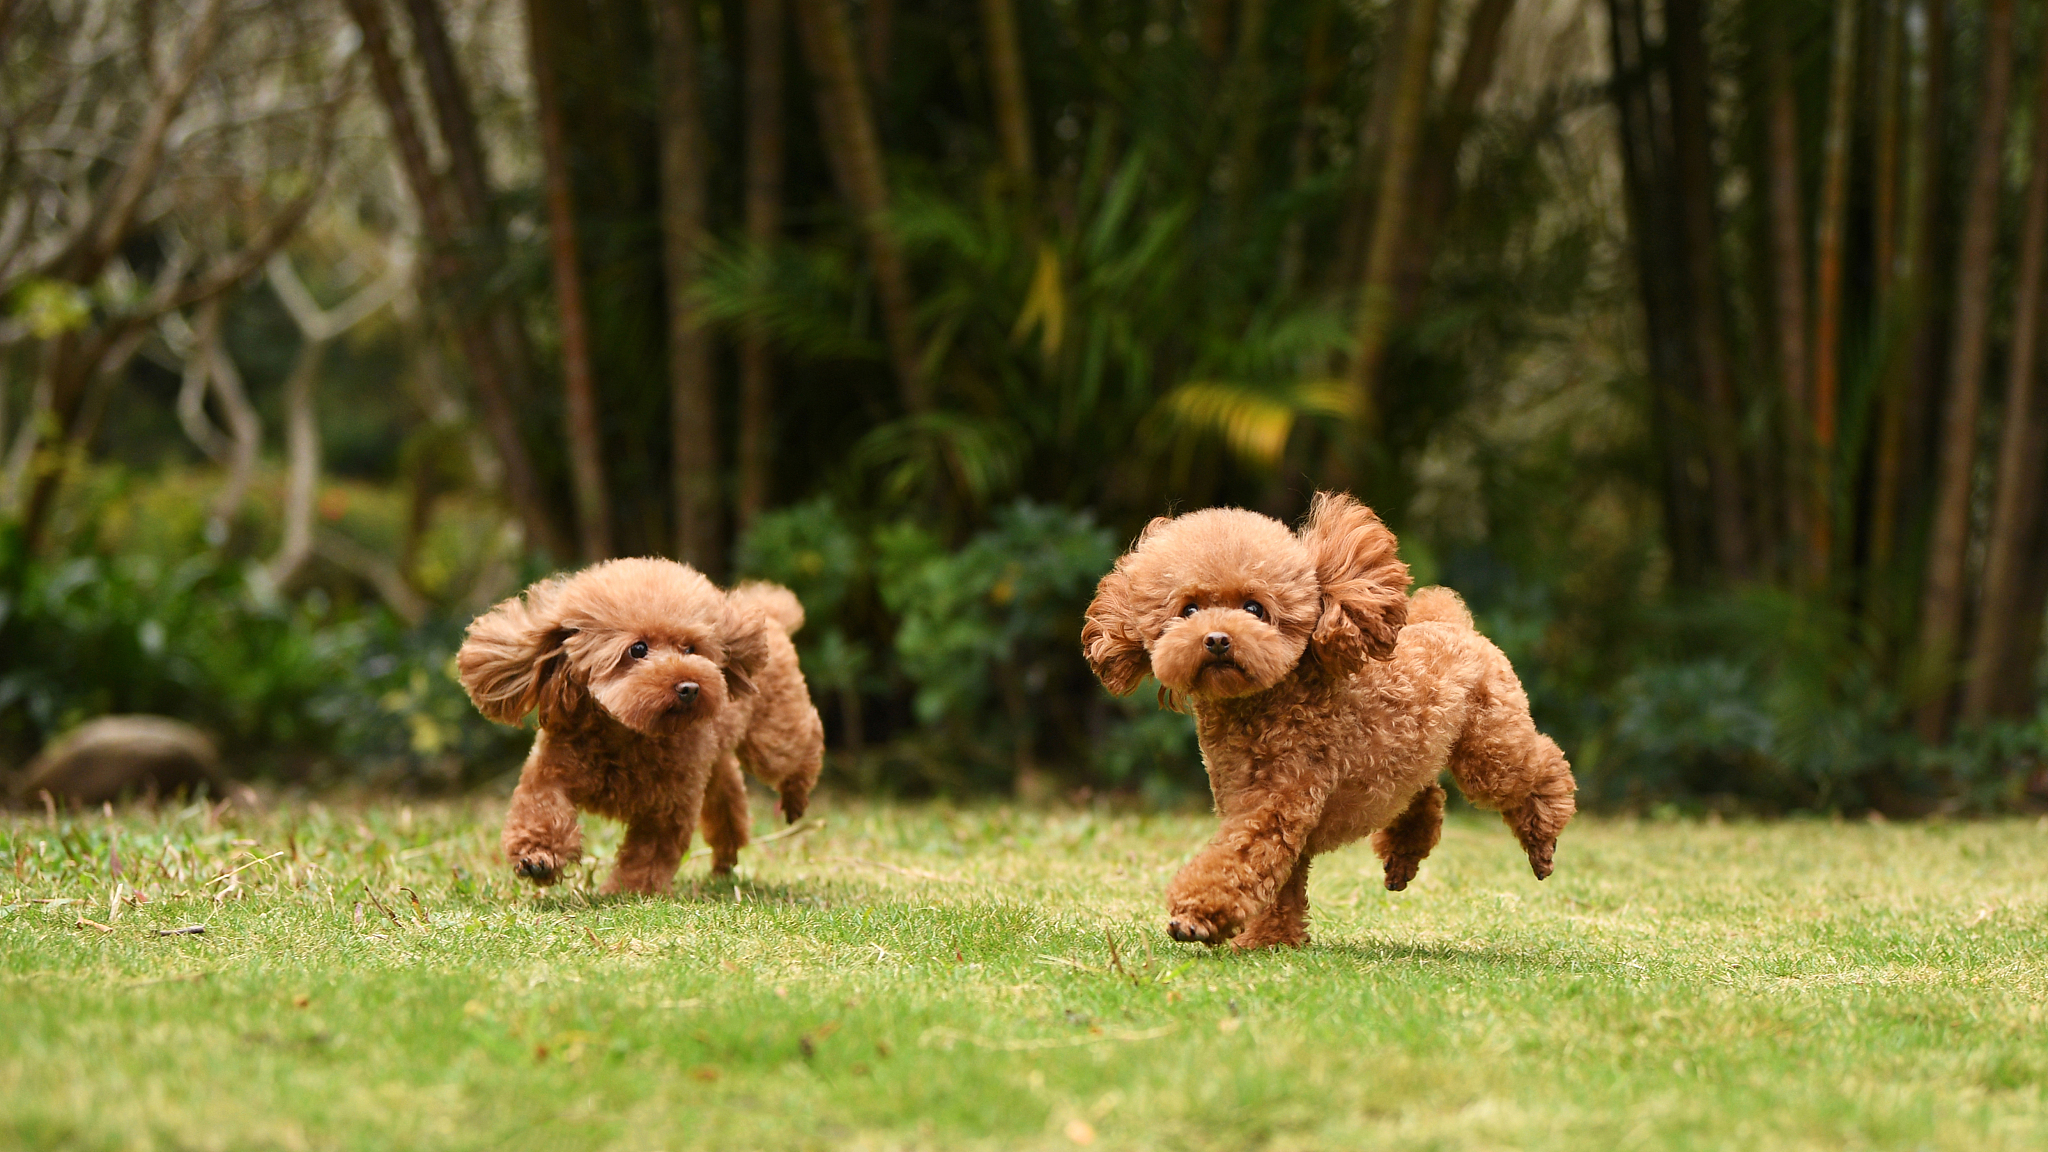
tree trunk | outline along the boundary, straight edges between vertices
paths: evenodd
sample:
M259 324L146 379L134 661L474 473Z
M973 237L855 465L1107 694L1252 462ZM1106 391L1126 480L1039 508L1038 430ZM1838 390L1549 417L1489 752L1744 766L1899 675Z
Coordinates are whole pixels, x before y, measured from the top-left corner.
M447 155L452 189L468 228L480 234L490 226L492 217L483 150L475 119L436 0L404 0L428 93Z
M1438 10L1437 0L1409 0L1398 66L1400 71L1389 119L1372 232L1357 305L1356 340L1347 380L1357 423L1368 439L1380 428L1378 373L1392 334L1396 303L1394 280L1409 213L1409 195L1429 97L1430 65L1435 44Z
M815 80L821 125L835 176L862 229L877 284L884 329L905 412L916 414L929 409L929 397L916 337L908 273L888 218L890 202L884 162L866 92L856 62L852 37L842 0L798 0L799 26L805 57Z
M1806 274L1800 194L1798 108L1785 13L1781 9L1767 16L1768 153L1769 207L1776 331L1783 409L1786 530L1802 556L1794 565L1811 585L1820 586L1826 577L1826 558L1812 550L1808 516L1819 504L1809 460L1809 422Z
M2048 75L2037 78L2026 205L2013 298L2012 332L1994 497L1972 646L1972 663L1963 698L1962 719L1966 724L1979 725L1997 713L2004 684L2012 678L2031 678L2031 661L2023 667L2012 656L2024 647L2015 624L2024 614L2021 602L2027 557L2040 546L2033 536L2041 506L2040 335L2044 247L2048 247Z
M489 190L487 160L467 88L462 80L437 0L405 0L438 130L447 152L451 185L469 232L468 246L483 253L487 266L482 281L495 284L504 263L502 230ZM514 302L496 298L482 303L489 331L505 369L507 390L515 406L527 403L531 397L530 370L533 354Z
M1613 75L1612 89L1618 110L1629 229L1644 316L1650 410L1663 473L1662 505L1674 581L1682 587L1700 586L1707 571L1708 516L1693 478L1698 458L1692 427L1682 414L1698 407L1695 365L1685 349L1685 293L1682 279L1669 118L1660 115L1660 72L1655 68L1643 0L1607 0Z
M1992 293L1993 251L1997 236L2000 173L2012 69L2014 0L1990 0L1987 10L1983 87L1957 259L1954 326L1936 477L1935 505L1922 598L1919 650L1926 694L1917 712L1916 727L1923 740L1936 743L1947 734L1953 675L1964 612L1966 551L1969 541L1970 479L1974 461Z
M1737 429L1737 405L1724 326L1714 197L1719 184L1712 156L1712 131L1708 105L1710 76L1700 0L1668 0L1666 16L1676 183L1681 241L1689 294L1691 352L1697 364L1703 404L1715 557L1724 575L1742 578L1750 575L1751 567Z
M675 547L677 556L717 580L723 575L718 530L719 501L715 433L716 408L711 359L711 337L699 318L691 296L699 278L702 251L705 244L708 191L704 128L699 92L697 11L693 0L655 0L656 64L661 110L661 216L664 253L670 388Z
M1876 312L1881 333L1890 333L1899 274L1899 191L1901 116L1900 84L1905 30L1905 0L1886 0L1878 9L1884 17L1875 84L1877 101L1872 163L1872 240L1876 290Z
M1333 70L1329 45L1333 0L1316 0L1304 49L1304 91L1290 151L1292 188L1300 190L1313 175L1318 120L1328 95ZM1276 277L1280 297L1291 297L1300 286L1305 259L1306 223L1302 213L1290 214L1283 231Z
M866 0L861 42L863 67L878 104L886 92L892 52L895 7L894 0Z
M1898 354L1886 366L1873 485L1871 524L1871 566L1881 572L1891 567L1906 514L1904 496L1918 467L1909 441L1920 425L1925 404L1926 366L1933 360L1933 275L1935 226L1942 207L1945 81L1947 68L1945 0L1925 0L1925 18L1907 44L1914 62L1908 71L1902 216L1896 262L1895 311L1900 336ZM1873 617L1883 619L1891 613L1883 597L1872 597Z
M751 0L747 6L745 95L746 111L745 227L758 284L779 234L784 174L784 138L783 107L786 51L785 0ZM739 477L737 517L741 531L750 528L770 499L773 438L774 374L768 335L761 321L750 319L743 328L739 357L740 377Z
M1035 169L1027 88L1013 0L982 0L983 23L992 100L995 108L998 135L1004 162L1015 192L1026 197L1034 184Z
M1841 354L1840 328L1843 308L1843 261L1847 214L1850 137L1854 90L1857 0L1837 0L1831 63L1828 122L1824 138L1824 171L1817 233L1811 424L1812 508L1809 518L1808 570L1816 580L1824 579L1832 564L1834 511L1833 504L1834 471Z
M1196 0L1196 39L1203 53L1211 62L1220 64L1228 50L1231 9L1231 0Z
M555 76L547 48L549 33L543 28L540 0L526 0L530 60L542 146L544 188L549 222L551 264L560 324L568 440L579 544L585 563L607 558L612 554L612 536L595 386L591 366L571 183Z
M1232 122L1226 172L1231 225L1236 227L1256 181L1260 132L1263 125L1266 88L1264 42L1270 0L1242 0L1233 62L1227 88L1226 105Z
M394 151L418 206L430 254L426 271L446 320L456 336L476 388L485 425L503 471L505 493L533 544L557 557L568 556L572 549L549 511L520 429L502 355L485 325L449 305L471 273L459 247L450 194L432 166L378 0L343 0L363 36L362 48L371 65L372 78L387 115Z
M1457 166L1464 140L1477 117L1477 105L1490 87L1507 23L1514 10L1515 0L1478 0L1468 21L1466 37L1455 76L1429 132L1413 195L1416 217L1404 246L1397 315L1406 324L1418 315L1443 228L1458 200Z

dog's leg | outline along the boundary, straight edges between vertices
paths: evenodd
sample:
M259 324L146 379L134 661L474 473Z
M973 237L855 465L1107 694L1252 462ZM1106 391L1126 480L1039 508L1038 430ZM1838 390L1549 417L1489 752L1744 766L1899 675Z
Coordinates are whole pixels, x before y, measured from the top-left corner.
M1415 878L1420 864L1440 841L1446 793L1440 785L1433 783L1416 793L1402 813L1391 823L1374 834L1371 841L1374 852L1384 861L1386 890L1401 891Z
M1218 834L1176 877L1168 889L1169 932L1176 940L1200 942L1215 946L1236 935L1245 923L1271 906L1295 870L1311 832L1320 820L1328 787L1308 768L1285 769L1274 767L1259 792L1243 796L1243 807L1226 811Z
M1524 849L1536 878L1542 881L1553 872L1555 847L1559 834L1576 812L1575 793L1576 785L1561 750L1546 737L1539 737L1543 746L1537 749L1528 765L1533 785L1519 801L1502 809L1503 818Z
M1269 907L1249 920L1242 932L1230 941L1237 950L1250 950L1281 945L1300 947L1308 942L1307 921L1308 904L1306 889L1312 859L1305 851L1297 860L1292 872Z
M668 891L679 863L689 844L691 832L689 824L665 818L642 817L628 822L627 831L618 853L616 865L599 890L605 894L620 893L656 894Z
M1534 874L1540 881L1552 873L1557 838L1574 814L1576 784L1559 746L1534 728L1525 697L1509 670L1489 683L1468 720L1465 732L1452 751L1448 765L1462 793L1477 806L1499 811L1527 855Z
M576 810L538 750L528 762L513 795L501 838L502 849L517 873L544 887L556 882L567 865L581 859L581 839Z
M712 876L728 875L736 864L740 849L748 843L750 817L745 783L735 756L727 753L715 766L702 809L700 826L706 840L713 850Z
M782 661L779 657L771 666L771 674L763 676L759 689L763 698L737 751L746 768L778 793L780 810L787 822L794 823L806 811L809 795L822 767L824 745L822 724L795 664L794 651L787 654L788 674L776 674Z

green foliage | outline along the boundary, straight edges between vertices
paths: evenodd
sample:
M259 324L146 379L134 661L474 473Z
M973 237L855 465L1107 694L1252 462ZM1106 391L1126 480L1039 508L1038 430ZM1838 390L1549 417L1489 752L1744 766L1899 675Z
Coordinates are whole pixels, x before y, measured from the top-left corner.
M1113 538L1086 513L1019 502L1000 513L993 526L950 555L931 547L914 526L898 525L881 550L885 560L880 589L884 603L902 620L894 645L903 670L917 683L916 714L926 722L969 715L991 707L998 691L1033 695L1071 670L1082 610L1118 551Z
M784 582L804 600L809 619L797 638L813 692L844 738L851 708L886 715L885 696L896 684L906 686L911 707L906 726L869 733L900 738L902 745L886 753L895 788L961 790L1004 786L1019 771L1044 766L1078 782L1142 783L1164 790L1191 782L1194 755L1185 717L1153 717L1109 704L1076 655L1081 612L1118 551L1115 538L1088 514L1019 500L997 512L992 525L953 550L930 527L904 519L862 527L825 499L766 514L740 544L739 567L745 575ZM1086 712L1073 715L1075 699L1090 701Z
M85 719L108 713L148 712L177 716L208 730L222 742L234 773L295 780L346 778L445 786L496 774L515 759L525 736L484 722L452 677L452 658L465 621L440 619L410 629L381 608L345 609L318 593L293 599L270 587L260 565L210 549L197 539L197 523L155 539L159 547L106 549L93 529L73 536L66 554L29 560L16 533L0 527L0 750L18 760Z

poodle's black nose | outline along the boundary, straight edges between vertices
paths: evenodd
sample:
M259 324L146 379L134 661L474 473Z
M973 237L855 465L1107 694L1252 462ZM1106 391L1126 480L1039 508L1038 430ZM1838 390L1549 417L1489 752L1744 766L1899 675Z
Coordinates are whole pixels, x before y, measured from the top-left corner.
M675 686L676 694L681 702L686 705L694 703L700 691L699 685L694 682L685 682Z
M1228 634L1221 632L1211 632L1206 635L1204 641L1205 646L1212 655L1220 657L1225 655L1230 651L1231 642Z

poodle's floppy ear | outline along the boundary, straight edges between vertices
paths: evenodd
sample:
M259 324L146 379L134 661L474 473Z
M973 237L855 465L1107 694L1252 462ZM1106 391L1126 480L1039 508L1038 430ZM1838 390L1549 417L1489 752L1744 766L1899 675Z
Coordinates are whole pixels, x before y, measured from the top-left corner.
M778 626L761 605L747 598L728 595L721 627L721 640L724 656L722 667L731 695L751 694L757 690L753 679L766 666L770 653L767 629Z
M1317 493L1299 537L1313 556L1322 593L1321 613L1311 637L1317 657L1339 674L1355 670L1368 659L1390 659L1407 614L1408 567L1398 559L1395 538L1373 511L1345 493Z
M1130 580L1120 565L1099 581L1096 596L1087 609L1081 638L1084 654L1092 670L1111 693L1118 696L1128 695L1151 671L1149 657L1137 628L1131 596Z
M556 586L544 582L504 601L472 622L457 657L460 681L480 711L490 720L516 726L527 713L539 708L543 725L573 703L564 642L575 630L563 627L548 610L555 597Z

